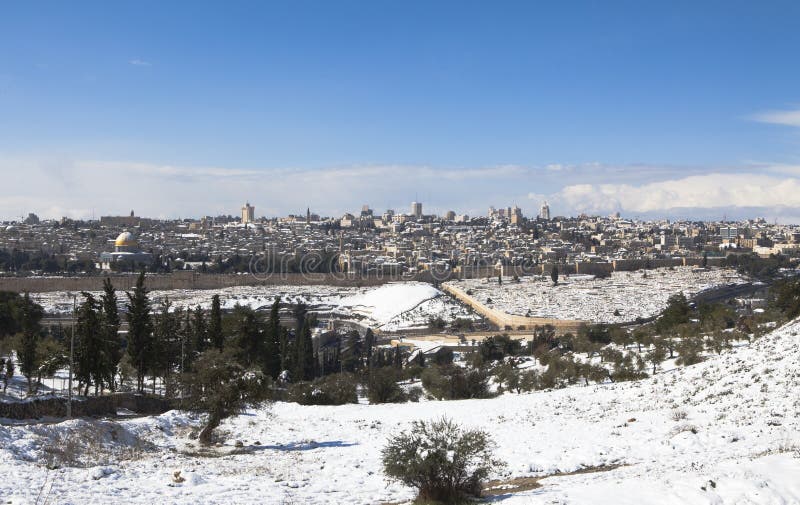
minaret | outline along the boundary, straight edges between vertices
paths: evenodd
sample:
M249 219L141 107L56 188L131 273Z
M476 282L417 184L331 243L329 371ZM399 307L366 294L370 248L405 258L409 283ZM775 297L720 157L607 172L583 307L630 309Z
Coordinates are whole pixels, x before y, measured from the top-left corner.
M306 223L309 224L310 224L310 216L311 218L310 211L310 207L307 207Z

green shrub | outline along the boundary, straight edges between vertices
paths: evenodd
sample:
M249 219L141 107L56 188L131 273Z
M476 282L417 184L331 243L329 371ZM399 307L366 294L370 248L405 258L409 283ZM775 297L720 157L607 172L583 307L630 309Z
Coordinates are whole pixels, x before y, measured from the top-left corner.
M492 472L501 468L504 464L492 457L493 444L487 432L480 430L465 430L449 419L444 418L436 421L414 421L409 431L404 431L390 439L382 451L382 462L387 476L417 489L419 501L431 501L449 504L462 502L470 496L479 497L481 492L481 484Z
M357 395L357 381L354 375L349 373L339 373L330 375L317 379L312 382L300 382L290 385L288 391L288 400L303 405L339 405L358 402Z
M704 348L704 342L702 338L698 336L690 336L680 341L676 346L676 351L678 352L679 356L676 362L677 365L688 366L702 362L703 360L702 352Z
M497 335L489 337L483 340L480 345L478 351L480 357L484 363L501 360L507 356L511 356L520 354L522 350L522 346L521 342L510 337L505 335Z
M371 371L367 384L368 388L368 399L371 404L390 403L401 403L407 401L408 397L401 387L397 384L398 374L396 370L391 368L384 368Z
M489 391L487 373L480 369L474 369L466 370L457 366L450 365L439 367L431 367L425 370L422 375L422 385L429 394L438 399L444 400L479 398L487 398L493 396Z
M442 346L436 351L433 356L433 360L436 365L448 365L453 363L454 355L452 348L446 346Z
M408 389L406 394L408 401L414 402L418 402L423 395L423 389L419 386L413 386Z

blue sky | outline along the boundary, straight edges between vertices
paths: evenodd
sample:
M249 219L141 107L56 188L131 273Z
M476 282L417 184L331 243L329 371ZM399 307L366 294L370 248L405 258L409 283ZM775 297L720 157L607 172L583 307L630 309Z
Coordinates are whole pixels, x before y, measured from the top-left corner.
M558 213L621 211L631 215L751 214L796 221L800 212L800 89L800 4L794 2L311 2L22 2L4 5L0 25L0 170L7 183L0 187L0 217L8 219L32 211L48 216L84 216L124 212L169 217L235 212L245 199L255 203L259 216L303 211L307 205L324 214L339 214L367 203L381 210L389 205L403 211L417 195L429 209L481 213L490 205L519 205L531 214L546 197Z

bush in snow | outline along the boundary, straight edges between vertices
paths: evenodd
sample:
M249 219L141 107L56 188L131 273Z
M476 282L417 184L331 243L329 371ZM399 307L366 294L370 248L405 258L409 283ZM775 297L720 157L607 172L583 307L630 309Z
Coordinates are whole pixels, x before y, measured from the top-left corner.
M522 353L522 345L520 341L512 338L505 334L501 335L496 335L486 338L480 343L476 357L476 364L479 365L485 363L502 360L507 356L514 356Z
M482 483L492 472L501 468L504 464L492 457L493 444L487 432L480 430L465 430L451 420L444 418L436 421L414 421L409 431L404 431L389 439L387 446L382 451L382 461L386 475L418 490L418 500L445 503L459 503L471 496L480 496Z
M488 376L483 370L479 369L466 370L457 366L450 365L440 367L434 366L425 370L422 375L422 385L429 394L438 399L443 400L482 398L487 398L493 396L490 392L488 386Z
M498 391L502 389L504 384L507 390L514 391L519 394L523 392L529 392L538 388L539 382L539 375L536 370L532 369L526 370L519 370L512 364L505 364L496 368L494 373L499 386Z
M397 384L398 376L398 372L392 368L379 368L371 371L367 382L368 390L368 399L371 404L388 403L402 403L409 399L401 387Z
M687 366L699 363L703 361L703 358L701 354L704 348L704 343L702 338L698 336L690 336L680 341L676 346L676 350L680 357L676 360L676 364L680 365Z
M357 387L358 381L352 373L339 373L330 375L317 379L312 382L299 382L291 385L288 390L288 400L303 405L339 405L358 402L357 395Z
M673 421L679 421L687 419L688 415L686 411L682 409L676 409L671 413L671 417Z

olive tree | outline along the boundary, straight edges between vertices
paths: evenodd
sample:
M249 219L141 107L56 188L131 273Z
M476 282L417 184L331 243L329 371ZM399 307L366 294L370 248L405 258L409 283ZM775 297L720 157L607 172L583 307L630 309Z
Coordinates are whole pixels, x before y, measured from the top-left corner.
M410 430L402 432L390 439L382 451L382 461L386 476L418 490L418 499L447 503L457 503L469 496L480 496L483 481L493 472L504 466L502 462L494 458L492 453L494 446L488 433L482 430L466 430L447 418L432 421L414 421Z
M180 379L188 409L207 413L207 420L198 437L202 444L211 444L213 431L226 418L239 413L248 405L255 405L265 401L269 387L269 381L260 370L248 370L236 361L235 350L230 349L223 351L213 348L201 353L193 364L192 372L184 373Z

